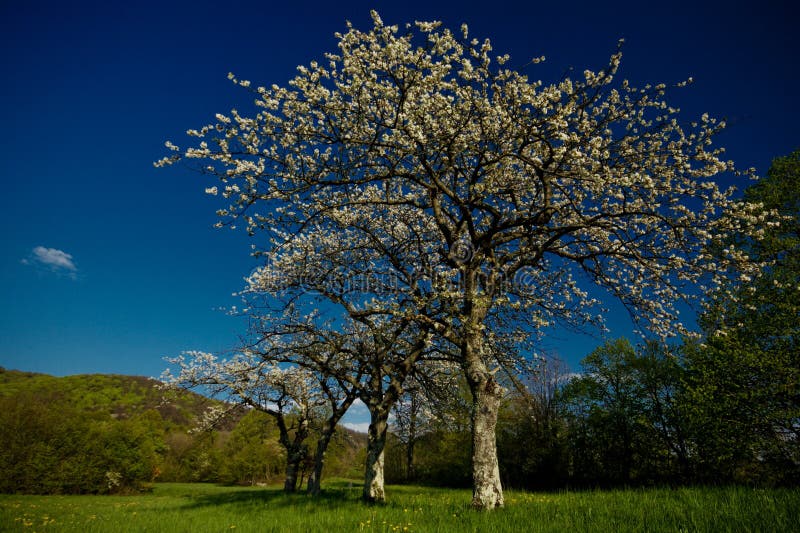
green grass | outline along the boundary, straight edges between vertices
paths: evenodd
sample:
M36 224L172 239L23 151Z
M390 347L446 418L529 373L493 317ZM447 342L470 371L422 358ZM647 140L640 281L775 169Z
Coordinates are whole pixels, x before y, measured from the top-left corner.
M470 491L408 486L387 487L388 503L369 507L359 501L360 486L344 481L329 482L323 497L313 499L303 494L284 495L278 487L262 488L229 487L201 484L156 484L152 493L133 496L34 496L0 495L0 531L38 531L123 532L135 531L194 532L216 532L321 531L332 533L343 531L498 531L533 532L596 531L607 532L630 531L794 531L800 521L800 490L756 490L743 488L626 490L548 493L506 492L506 508L488 513L479 513L469 509Z

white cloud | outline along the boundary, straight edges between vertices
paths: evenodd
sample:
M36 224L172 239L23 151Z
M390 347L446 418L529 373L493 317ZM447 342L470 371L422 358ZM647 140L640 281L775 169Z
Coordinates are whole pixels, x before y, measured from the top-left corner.
M357 432L367 434L369 426L369 422L357 423L345 422L341 424L346 428L350 429Z
M66 274L74 278L78 270L73 260L73 256L65 251L53 248L49 248L42 246L36 246L29 257L22 260L22 264L45 267L56 273L62 274Z

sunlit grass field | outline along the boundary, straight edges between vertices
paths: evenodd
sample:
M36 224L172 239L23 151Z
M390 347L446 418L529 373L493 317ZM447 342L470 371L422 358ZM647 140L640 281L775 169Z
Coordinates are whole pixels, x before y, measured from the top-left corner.
M359 502L360 486L347 481L328 482L324 495L314 500L304 494L284 495L279 488L233 487L202 484L156 484L151 493L132 496L32 496L0 495L0 531L43 531L122 532L139 531L188 532L349 531L479 531L552 532L585 531L617 532L622 531L746 531L783 532L796 531L800 522L800 490L758 490L743 488L625 490L547 493L506 492L506 508L490 513L479 513L469 509L470 491L410 486L388 486L386 505L369 506Z

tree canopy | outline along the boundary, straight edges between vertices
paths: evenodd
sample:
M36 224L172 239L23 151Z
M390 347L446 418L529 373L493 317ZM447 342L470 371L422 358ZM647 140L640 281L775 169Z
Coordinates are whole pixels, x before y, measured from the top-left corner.
M600 303L587 288L594 284L622 302L645 331L664 336L684 332L675 306L688 292L720 290L732 281L754 280L760 270L743 247L725 237L732 233L748 235L761 231L771 215L750 203L732 201L733 190L722 191L714 178L734 167L711 142L725 124L705 115L689 123L678 121L678 109L667 103L665 84L638 88L617 76L622 54L617 49L604 69L548 84L530 78L526 67L513 69L509 55L494 55L490 41L473 38L465 24L455 33L435 22L389 26L373 11L373 27L365 32L350 26L338 38L338 51L298 68L298 74L284 86L256 87L230 73L231 81L254 92L256 108L251 116L235 109L189 134L197 143L184 150L168 141L173 154L157 163L164 166L186 158L220 181L206 190L227 200L219 211L220 225L241 223L259 239L256 253L265 257L264 267L250 278L250 288L278 297L291 291L290 306L314 317L319 309L373 326L412 320L424 341L449 345L472 393L473 506L485 510L504 505L494 437L502 389L495 377L499 363L494 345L517 345L517 364L525 362L524 344L554 322L578 326L603 324Z

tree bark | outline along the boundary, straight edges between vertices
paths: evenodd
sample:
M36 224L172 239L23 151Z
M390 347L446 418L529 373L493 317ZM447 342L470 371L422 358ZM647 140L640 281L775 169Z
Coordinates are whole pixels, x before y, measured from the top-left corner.
M363 492L363 499L369 503L385 502L384 477L384 451L388 426L388 420L389 410L382 407L372 405L370 409L371 419L368 434L368 440L365 470L365 480Z
M417 437L417 418L418 402L417 393L412 393L410 398L408 431L406 447L406 481L410 481L414 480L416 476L414 464L414 449Z
M303 444L308 434L308 421L304 419L299 420L297 428L295 432L294 439L290 437L286 421L282 413L276 416L276 421L278 425L280 434L279 441L284 447L287 453L286 476L284 486L284 491L288 493L296 492L297 486L298 474L300 470L300 466L307 454L307 447Z
M415 440L410 439L406 446L406 481L410 482L415 480L416 476L416 472L414 464L414 454Z
M309 477L307 489L309 494L316 496L321 493L321 479L327 448L335 432L338 423L350 407L355 399L355 396L348 396L341 404L337 406L335 400L332 403L332 410L331 414L325 422L322 428L320 437L317 443L314 459L314 465Z
M297 461L291 460L291 458L287 457L287 463L285 473L284 492L291 493L296 492L297 482L297 478L299 466L299 462Z
M325 456L329 443L335 432L335 423L331 426L330 422L326 422L319 439L317 443L314 459L314 464L313 469L309 476L307 490L309 494L316 496L321 493L321 478L324 465Z
M307 489L308 494L315 496L319 495L321 492L321 477L324 464L324 457L327 446L330 439L323 436L321 436L317 443L317 447L315 452L313 469L309 475Z
M473 396L472 429L472 460L473 492L472 507L481 510L490 510L504 505L503 493L500 479L495 432L502 391L493 374L487 368L481 356L482 346L481 332L476 328L466 333L462 350L466 377Z

